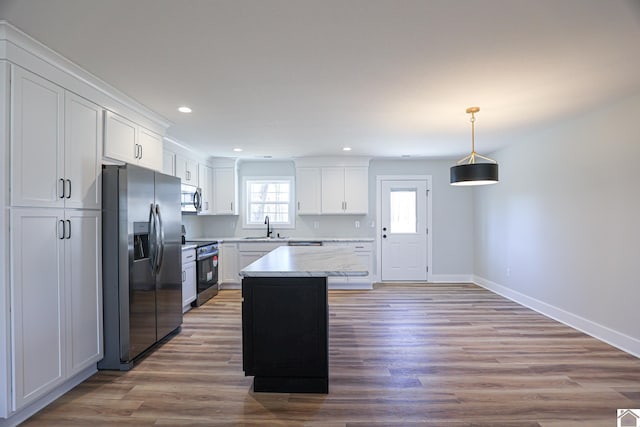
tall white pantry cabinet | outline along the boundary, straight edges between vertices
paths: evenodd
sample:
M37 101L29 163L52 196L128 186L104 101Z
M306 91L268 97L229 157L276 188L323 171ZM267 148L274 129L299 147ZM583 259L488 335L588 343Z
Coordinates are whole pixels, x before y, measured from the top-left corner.
M95 364L102 356L101 223L101 190L100 173L102 156L103 114L102 108L17 65L11 65L9 89L10 203L10 320L11 394L10 411L16 411L43 396L70 378Z

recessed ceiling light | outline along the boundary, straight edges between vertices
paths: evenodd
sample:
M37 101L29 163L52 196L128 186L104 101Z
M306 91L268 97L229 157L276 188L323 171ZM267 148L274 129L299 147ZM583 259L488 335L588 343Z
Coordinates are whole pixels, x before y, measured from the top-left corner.
M233 151L236 152L241 152L244 150L241 148L233 148Z
M343 147L343 149L341 150L346 151L350 151L352 150L351 147Z
M183 113L191 113L192 111L192 109L186 106L182 106L178 108L178 112L179 111Z

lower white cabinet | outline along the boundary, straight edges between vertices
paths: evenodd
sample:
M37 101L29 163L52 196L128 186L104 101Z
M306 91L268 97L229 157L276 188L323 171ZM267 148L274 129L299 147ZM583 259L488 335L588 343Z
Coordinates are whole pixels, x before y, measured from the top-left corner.
M11 242L12 264L11 301L13 378L14 382L12 409L17 410L42 396L75 374L95 363L102 358L102 297L100 264L101 254L100 242L101 228L100 211L88 211L40 208L11 208Z
M230 284L238 284L240 281L238 263L238 244L234 242L223 242L220 246L220 259L221 261L219 265L219 282L221 285Z
M196 253L194 248L182 250L182 289L183 309L183 313L191 309L191 303L196 299L197 293L196 261Z
M351 288L371 288L374 277L375 276L373 262L373 243L369 242L325 242L324 246L347 247L352 249L362 264L368 268L369 274L366 276L334 276L328 278L328 283L330 288L340 288L344 287Z

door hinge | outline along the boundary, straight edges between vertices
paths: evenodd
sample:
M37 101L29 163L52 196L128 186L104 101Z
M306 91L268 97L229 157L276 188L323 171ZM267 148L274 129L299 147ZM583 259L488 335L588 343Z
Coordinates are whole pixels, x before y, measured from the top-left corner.
M426 271L429 272L429 268L430 267L426 266Z

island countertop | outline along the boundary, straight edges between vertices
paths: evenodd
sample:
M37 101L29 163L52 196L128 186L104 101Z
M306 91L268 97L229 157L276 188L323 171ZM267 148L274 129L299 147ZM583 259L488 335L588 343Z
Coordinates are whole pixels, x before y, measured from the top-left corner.
M240 275L244 277L316 277L339 276L368 276L368 270L359 260L353 251L347 248L316 246L311 247L303 246L281 246L270 252L261 258L250 264L240 271Z

